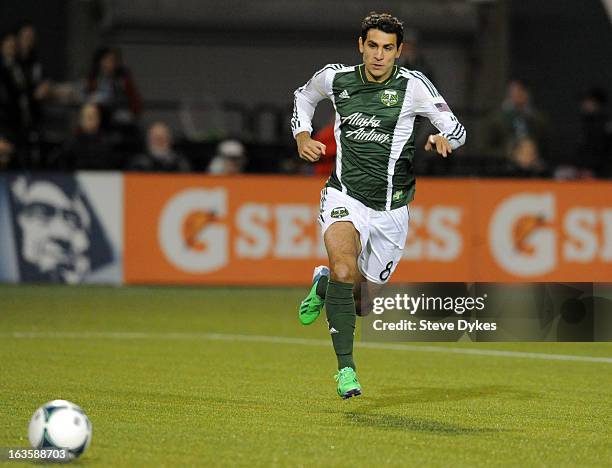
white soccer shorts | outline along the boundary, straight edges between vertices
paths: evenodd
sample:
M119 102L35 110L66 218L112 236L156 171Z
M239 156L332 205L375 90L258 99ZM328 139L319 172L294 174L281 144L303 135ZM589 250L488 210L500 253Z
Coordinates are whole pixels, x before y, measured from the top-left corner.
M369 208L359 201L336 189L327 186L321 191L320 214L318 220L324 236L326 231L333 223L341 221L351 222L359 233L361 242L361 250L358 260L358 267L361 273L368 281L382 285L388 281L402 256L403 249L408 235L409 212L407 206L388 211L379 211Z

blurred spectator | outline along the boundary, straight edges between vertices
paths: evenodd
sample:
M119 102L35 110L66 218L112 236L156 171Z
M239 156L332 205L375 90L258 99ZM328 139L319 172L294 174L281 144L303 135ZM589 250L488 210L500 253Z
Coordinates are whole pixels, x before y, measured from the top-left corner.
M420 49L419 42L418 32L414 30L406 30L404 34L404 41L400 61L400 65L411 70L415 70L424 74L431 82L435 84L434 72L431 66Z
M87 99L92 101L99 105L102 111L103 127L110 128L119 128L133 126L142 110L142 100L128 68L122 64L119 51L113 48L103 47L95 52L91 68L86 85Z
M521 140L527 138L535 143L537 152L542 160L546 160L547 143L549 130L548 121L544 114L533 107L529 90L524 82L517 80L513 80L508 84L506 97L501 109L491 118L486 137L488 147L486 151L490 154L503 157L512 152L512 148Z
M591 170L585 169L580 169L571 165L563 164L556 167L553 174L554 178L558 180L584 180L593 179L593 174Z
M159 122L155 122L149 127L147 135L147 152L134 157L128 161L127 168L129 170L152 172L160 171L177 172L185 172L190 171L191 166L188 160L183 156L172 149L173 139L171 130L165 123Z
M4 34L0 40L0 169L7 169L14 165L15 147L14 143L17 135L18 127L18 115L19 111L18 100L15 99L16 93L14 86L14 81L10 69L10 64L14 59L16 48L15 36L11 34Z
M75 135L66 144L54 165L64 170L108 170L121 168L119 157L113 150L113 144L110 137L101 127L101 114L98 106L92 103L82 105L79 115L78 127Z
M543 176L546 174L546 168L544 163L540 157L536 143L531 138L521 138L515 142L510 151L510 160L513 164L515 168L515 175L524 177Z
M212 159L208 168L208 173L212 175L230 175L239 174L243 172L247 162L244 145L239 140L223 140L217 147L216 155Z
M606 107L608 98L604 90L595 88L586 92L583 96L580 102L580 117L581 123L580 142L578 147L574 165L580 169L590 171L594 177L604 177L609 176L611 149L610 135L607 130L609 123L609 116Z
M8 169L11 162L14 156L14 150L15 150L14 146L10 140L0 134L0 170Z
M17 42L14 34L8 33L3 36L0 45L0 127L6 133L11 134L13 142L24 145L26 141L26 130L29 126L31 121L29 110L26 81L23 73L17 62Z
M32 119L34 126L38 125L41 119L40 102L51 94L51 88L50 84L44 77L42 64L39 60L36 44L37 39L35 27L29 23L25 23L19 29L17 35L18 62L24 76L31 108L32 112Z

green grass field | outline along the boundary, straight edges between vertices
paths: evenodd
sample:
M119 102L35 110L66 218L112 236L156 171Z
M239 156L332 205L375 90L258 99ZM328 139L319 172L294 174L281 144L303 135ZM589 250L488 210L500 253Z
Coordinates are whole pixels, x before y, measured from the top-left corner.
M92 446L75 464L93 466L170 466L193 465L220 466L371 466L375 465L416 466L510 465L515 466L610 466L612 459L612 361L569 361L531 358L511 352L504 356L463 354L462 349L495 350L612 358L612 343L486 343L438 344L412 345L404 349L379 349L357 345L356 356L364 396L343 401L335 394L335 360L323 319L308 328L298 324L294 310L304 291L295 289L48 287L0 286L0 447L26 447L29 417L40 404L59 397L80 404L93 422Z

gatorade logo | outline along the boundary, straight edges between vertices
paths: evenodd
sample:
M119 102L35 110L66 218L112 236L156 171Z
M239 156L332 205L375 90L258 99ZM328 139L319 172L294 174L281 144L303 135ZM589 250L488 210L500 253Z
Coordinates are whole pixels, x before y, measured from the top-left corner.
M265 259L301 259L326 256L320 231L313 229L307 234L306 228L315 223L316 207L309 204L286 204L244 203L230 213L229 193L226 188L188 188L173 195L162 208L158 220L158 242L165 259L180 271L195 274L211 273L228 267L232 261L246 259L250 261ZM347 208L339 208L344 211L343 217L349 214Z
M549 225L543 216L538 216L528 215L519 218L514 227L512 232L514 249L515 251L525 255L533 255L536 253L533 245L529 243L530 236L538 229Z
M555 199L551 193L537 194L524 193L508 198L498 206L493 215L489 227L489 245L494 258L500 266L509 272L518 276L535 276L548 273L555 268L557 261L557 238L551 224L554 220L555 212Z
M224 189L190 189L179 193L166 204L161 213L159 224L159 238L161 249L167 260L179 268L192 273L203 273L216 270L228 263L227 227L218 221L227 215L227 197Z
M210 223L217 219L216 213L213 211L203 211L197 210L187 215L182 226L182 234L184 245L188 248L198 252L203 252L207 249L208 245L202 233Z

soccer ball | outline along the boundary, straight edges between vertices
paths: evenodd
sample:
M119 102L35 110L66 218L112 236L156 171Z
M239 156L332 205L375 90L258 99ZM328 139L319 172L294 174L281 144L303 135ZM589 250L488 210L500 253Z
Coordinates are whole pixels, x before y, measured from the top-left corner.
M67 451L67 458L72 459L81 455L90 444L92 436L92 427L88 418L81 408L75 404L65 400L52 400L36 410L29 423L28 437L33 449L63 449Z

